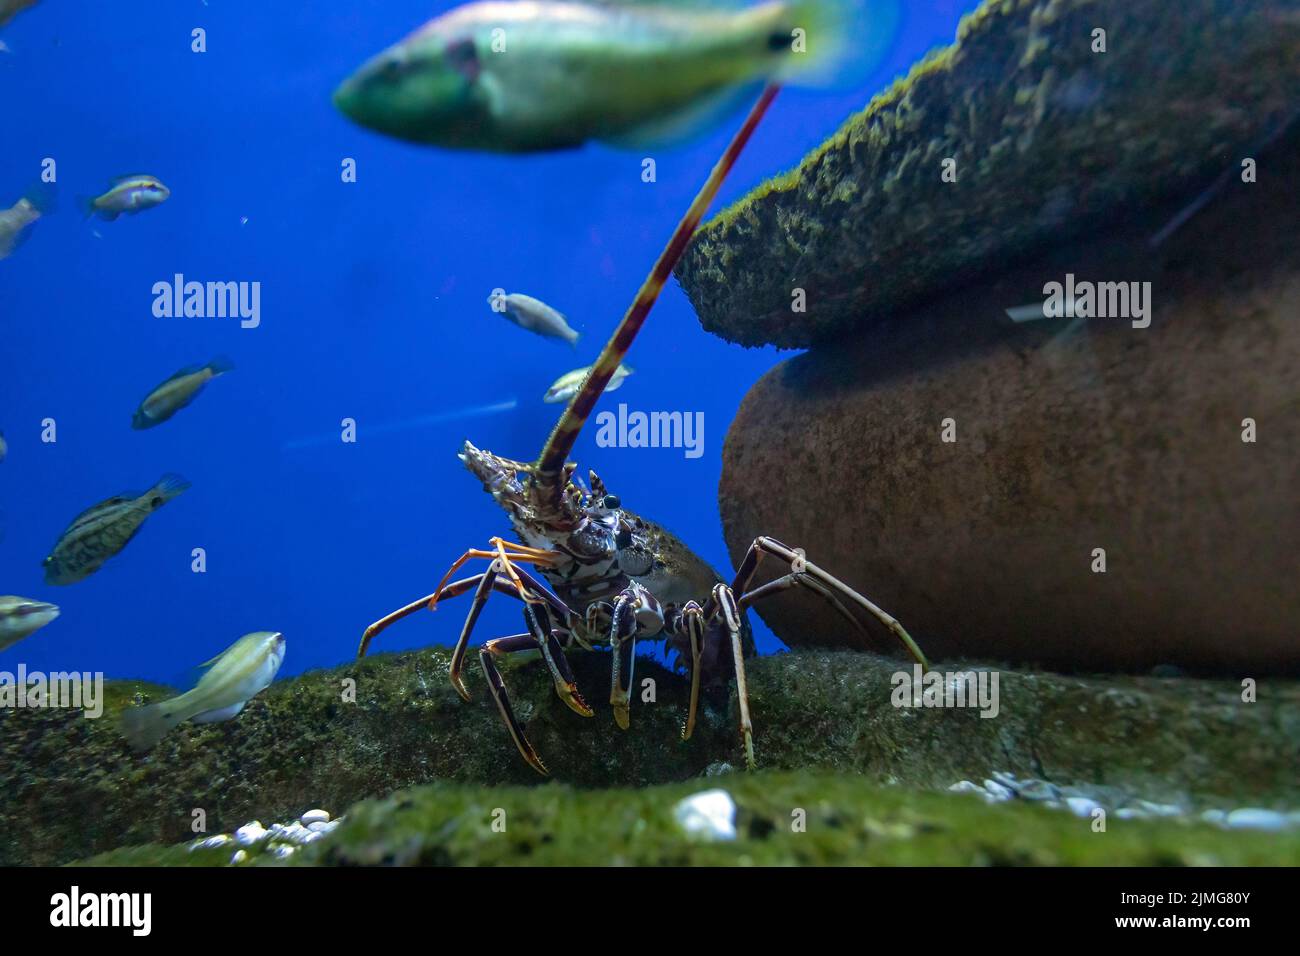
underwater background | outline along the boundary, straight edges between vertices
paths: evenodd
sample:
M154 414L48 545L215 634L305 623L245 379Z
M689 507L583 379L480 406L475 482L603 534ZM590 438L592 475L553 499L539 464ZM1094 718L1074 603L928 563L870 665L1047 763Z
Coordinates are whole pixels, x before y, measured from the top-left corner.
M10 449L0 469L0 591L60 604L60 618L0 655L0 669L79 670L173 682L250 630L282 630L288 643L282 676L351 659L365 625L432 588L455 557L508 530L503 514L455 458L462 439L514 459L535 457L563 406L542 404L542 393L560 374L592 362L740 119L739 114L685 145L655 151L657 182L641 181L642 153L599 146L523 158L452 152L404 144L354 126L331 105L330 92L361 61L451 5L403 0L311 5L190 0L134 6L51 0L19 14L5 30L0 62L0 198L7 207L37 181L44 158L57 161L57 207L0 268L0 425ZM705 333L673 280L627 359L635 374L597 407L704 413L704 455L690 460L681 448L599 449L590 424L574 452L581 469L594 468L627 507L669 527L725 576L731 571L717 510L722 439L746 390L782 354L773 348L743 349ZM723 189L714 211L798 160L929 49L949 42L974 0L908 0L884 58L851 88L818 92L784 89ZM93 576L65 588L44 584L41 562L75 514L115 493L147 489L166 472L182 473L194 486L147 521L136 539ZM260 282L260 325L243 329L235 318L155 318L152 287L180 272L189 281ZM131 414L148 391L178 369L220 356L236 365L172 420L145 432L131 429ZM112 177L142 171L159 177L173 193L160 208L112 222L83 218L76 197L99 194ZM496 287L533 294L565 313L582 336L576 349L523 332L486 304ZM464 611L455 609L389 629L375 651L454 642ZM520 630L517 605L490 601L476 633L484 639ZM782 647L756 615L750 615L761 652ZM207 53L191 53L191 30L207 30ZM342 419L357 420L357 442L340 441ZM206 573L191 571L192 548L206 549ZM342 160L356 159L357 182L341 182ZM57 442L41 442L45 418L56 421Z

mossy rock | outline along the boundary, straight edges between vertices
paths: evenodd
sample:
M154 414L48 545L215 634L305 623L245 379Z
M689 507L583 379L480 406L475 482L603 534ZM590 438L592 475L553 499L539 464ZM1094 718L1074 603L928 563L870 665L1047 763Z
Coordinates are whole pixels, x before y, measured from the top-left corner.
M316 806L338 811L360 800L435 781L500 788L544 783L516 754L476 671L467 674L472 703L463 703L447 683L448 648L379 656L276 683L229 723L178 728L148 755L134 754L121 738L115 719L127 698L156 698L158 689L128 682L110 685L113 705L99 721L68 711L10 710L0 713L0 755L9 785L0 812L0 864L55 864L123 846L191 840L195 809L204 810L207 833L230 832L251 820L288 821ZM759 763L766 770L833 772L917 790L945 788L962 779L981 780L999 771L1071 785L1102 786L1147 799L1196 807L1256 805L1288 809L1297 805L1295 767L1300 764L1300 690L1286 681L1260 682L1259 703L1245 704L1235 682L1142 678L1076 678L1001 670L999 715L988 720L973 709L900 709L891 704L892 677L904 664L862 652L803 652L755 658L747 666ZM537 661L507 666L504 672L530 736L558 781L577 788L642 787L690 780L719 764L740 764L734 702L723 693L708 700L690 742L679 739L688 688L685 679L648 660L637 660L637 680L654 679L656 703L634 703L631 730L620 732L596 691L610 680L606 654L573 655L574 673L596 707L596 717L583 720L558 701L544 668ZM343 702L344 681L356 680L356 703Z
M555 783L537 787L476 787L450 783L418 787L352 807L336 832L290 857L286 864L266 855L253 861L258 865L926 865L1252 865L1289 863L1300 857L1300 831L1278 834L1226 831L1207 824L1109 819L1104 831L1093 830L1093 819L1027 803L988 804L974 796L917 792L901 787L883 787L856 776L761 772L645 788L583 790ZM734 840L708 840L687 834L675 820L674 809L684 798L715 787L726 790L736 804ZM179 847L132 847L84 861L88 865L222 865L229 862L231 849L193 852Z
M960 25L956 44L929 56L788 173L759 187L701 228L676 271L705 328L735 343L801 348L847 335L1045 248L1125 218L1135 210L1193 190L1238 163L1294 113L1300 98L1300 0L988 0ZM806 291L806 313L791 311L795 288ZM941 176L945 159L956 160L956 182L945 182ZM1093 52L1094 30L1105 30L1106 53Z

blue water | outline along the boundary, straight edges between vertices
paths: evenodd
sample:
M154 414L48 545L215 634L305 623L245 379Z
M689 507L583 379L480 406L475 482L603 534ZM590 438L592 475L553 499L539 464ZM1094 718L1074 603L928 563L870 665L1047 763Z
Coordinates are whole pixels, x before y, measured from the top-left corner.
M680 148L656 151L658 182L641 182L641 155L598 146L527 159L445 152L394 142L355 126L333 110L328 94L359 63L447 6L414 0L326 3L176 0L133 4L44 0L0 32L11 51L0 56L0 204L9 207L39 177L43 159L55 158L60 206L0 268L0 425L11 449L0 470L0 592L56 602L64 613L53 624L0 655L0 669L82 670L171 681L251 630L278 629L288 638L284 675L351 659L363 627L385 612L431 590L455 556L509 530L502 514L455 458L462 439L518 459L535 457L562 407L539 400L556 376L593 360L740 118ZM600 449L590 427L575 449L581 468L594 467L628 507L668 526L721 571L730 571L716 500L723 437L748 387L783 356L772 349L745 350L705 333L675 283L665 293L627 360L637 372L599 408L704 412L704 455L688 460L680 449ZM973 0L908 0L893 50L858 88L833 93L784 90L732 174L715 209L796 162L927 50L949 42ZM75 514L114 493L144 489L172 470L192 480L193 488L149 518L136 539L94 576L66 588L45 585L40 563ZM245 329L234 319L155 318L152 287L178 273L191 280L261 282L261 325ZM169 422L147 432L130 429L131 415L144 394L174 371L225 354L238 366ZM140 216L109 223L82 220L74 197L101 192L110 176L153 173L172 189L171 201ZM496 287L533 294L565 312L583 336L577 350L523 332L492 312L485 300ZM376 651L453 642L464 614L464 601L406 621L380 637ZM480 640L522 630L516 602L490 601L476 633ZM358 421L357 443L338 440L345 416ZM191 53L191 29L207 30L207 53ZM356 158L358 183L340 181L344 157ZM754 616L761 651L781 647ZM207 572L191 571L193 548L206 549ZM43 419L56 421L57 442L41 442Z

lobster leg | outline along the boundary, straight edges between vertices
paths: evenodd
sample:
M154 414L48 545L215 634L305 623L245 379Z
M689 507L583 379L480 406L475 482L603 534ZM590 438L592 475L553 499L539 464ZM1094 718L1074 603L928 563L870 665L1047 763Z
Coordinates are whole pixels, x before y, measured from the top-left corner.
M687 740L691 738L696 720L701 682L702 656L704 639L706 630L706 621L701 607L696 601L689 601L682 608L681 625L685 630L690 642L692 656L691 685L687 717L682 729L682 739Z
M610 701L617 726L626 731L630 725L630 702L635 653L637 626L634 619L630 623L627 616L635 607L635 595L625 590L614 600L609 638L612 660Z
M524 612L529 631L533 637L551 674L557 695L573 711L584 717L593 717L594 713L585 701L577 687L575 678L564 654L562 646L552 630L549 611L544 603L532 604L525 604Z
M796 586L802 586L822 596L842 615L859 630L863 629L860 620L852 614L834 594L819 583L803 574L792 573L767 583L749 592L738 600L738 606L743 610L748 608L760 600L773 594L782 592Z
M862 608L882 623L904 644L908 651L925 669L929 668L928 660L913 639L898 621L868 599L807 559L803 551L792 549L770 537L760 536L751 545L734 579L731 590L744 600L748 593L748 588L763 557L769 555L788 564L794 577L805 576L810 580L802 583L810 585L814 581L835 594ZM715 597L711 597L705 610L711 614L715 609ZM763 588L758 588L754 593L762 592Z
M492 640L480 647L480 662L491 694L519 752L526 762L545 777L549 772L527 738L515 715L505 686L494 659L515 652L536 650L537 642L533 633Z
M449 669L449 677L453 687L464 700L468 701L470 697L460 676L471 631L475 625L492 589L520 598L520 594L513 583L501 579L501 559L497 558L483 574L448 585L442 589L439 596L457 596L477 580L477 587L463 627L453 651ZM541 599L556 611L566 626L572 614L561 600L546 590L542 584L521 568L515 568L516 575L525 583L530 594ZM551 643L559 644L552 634Z
M714 587L708 604L715 605L728 631L736 675L740 730L741 737L744 748L747 768L751 770L755 767L752 720L750 716L746 677L744 669L741 614L732 589L721 583Z

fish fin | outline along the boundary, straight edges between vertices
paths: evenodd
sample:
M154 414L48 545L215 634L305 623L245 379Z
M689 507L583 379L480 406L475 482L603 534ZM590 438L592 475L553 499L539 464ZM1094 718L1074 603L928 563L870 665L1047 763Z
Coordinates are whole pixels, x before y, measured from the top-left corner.
M235 366L232 360L225 356L218 356L208 363L206 367L210 369L214 376L223 374L234 370Z
M188 480L177 474L172 473L163 476L155 486L145 494L161 499L154 507L158 507L174 498L190 488L191 484Z
M688 141L739 109L742 105L756 98L763 86L762 82L727 87L668 114L643 123L613 135L601 137L602 141L617 148L632 149L661 148L674 146Z
M185 695L147 706L128 709L123 712L121 719L121 730L129 743L136 751L146 751L152 749L171 730L185 719L182 701Z
M242 701L227 707L201 712L190 719L198 724L220 722L232 719L238 715L246 705L247 701Z
M77 196L76 203L83 213L84 218L88 219L95 215L98 211L95 205L97 197L87 196Z
M901 0L794 0L781 17L782 26L769 36L769 44L776 44L779 38L788 37L791 45L773 79L787 86L844 89L863 84L892 50L901 25ZM802 49L794 48L801 41Z

